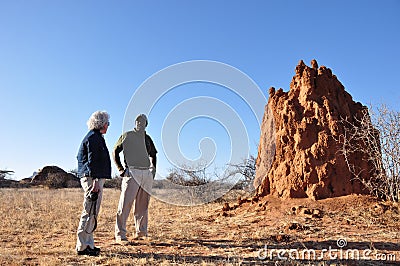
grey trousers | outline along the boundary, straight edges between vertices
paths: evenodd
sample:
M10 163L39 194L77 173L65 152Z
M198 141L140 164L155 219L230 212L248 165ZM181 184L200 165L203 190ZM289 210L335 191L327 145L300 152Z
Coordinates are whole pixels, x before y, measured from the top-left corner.
M94 226L94 218L93 214L94 212L94 208L91 209L92 203L93 202L86 198L92 188L93 183L93 179L90 177L82 177L80 180L82 188L83 188L84 192L83 209L77 231L77 237L76 250L79 251L85 250L87 246L94 249L94 240L92 231ZM100 190L96 204L96 219L99 212L102 198L103 190L103 186L106 179L99 179L99 184Z
M130 168L129 172L129 176L124 176L122 181L120 198L116 217L115 232L115 236L116 240L127 239L126 232L127 234L126 223L133 205L134 203L134 212L135 234L136 237L141 236L147 236L148 214L148 208L153 179L153 175L150 169L141 170L139 169Z

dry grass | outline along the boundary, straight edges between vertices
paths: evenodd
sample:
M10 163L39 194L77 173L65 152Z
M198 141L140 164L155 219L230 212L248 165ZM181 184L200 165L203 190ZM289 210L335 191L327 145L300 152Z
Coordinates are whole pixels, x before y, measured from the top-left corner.
M324 253L324 260L279 260L275 255L273 260L258 258L259 252L267 245L269 250L273 249L290 250L315 249L320 256L323 249L336 248L336 240L343 238L347 240L347 246L343 249L371 249L372 254L385 254L400 261L400 233L399 208L395 204L377 203L374 199L363 196L350 196L319 201L296 199L283 201L268 197L252 203L243 203L241 207L222 213L223 201L194 207L181 207L171 205L152 199L150 206L149 239L132 241L131 245L121 246L114 243L113 238L114 223L119 191L114 189L105 189L98 225L95 235L96 245L102 247L102 254L98 257L75 256L76 229L81 210L82 194L81 189L62 189L58 190L36 189L0 189L0 243L0 265L7 265L143 265L279 265L313 264L326 265L380 265L379 261L362 259L332 260ZM291 208L301 206L301 211L295 211ZM133 231L132 218L128 230ZM312 216L312 210L319 214ZM388 265L387 260L381 265ZM229 202L232 207L235 202Z

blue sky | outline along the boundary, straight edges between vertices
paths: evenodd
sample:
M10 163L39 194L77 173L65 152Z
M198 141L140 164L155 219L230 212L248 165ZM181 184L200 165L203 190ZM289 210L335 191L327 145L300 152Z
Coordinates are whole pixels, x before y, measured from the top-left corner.
M111 125L105 137L110 151L122 131L125 111L136 89L152 75L171 65L192 60L211 60L231 65L246 74L259 86L266 96L270 86L288 88L296 65L301 58L308 64L314 57L320 65L330 67L355 100L367 104L385 103L397 110L400 99L398 72L400 37L400 1L220 1L45 1L0 0L0 124L0 169L14 170L16 179L30 176L32 172L46 165L57 165L66 170L76 169L76 155L80 142L87 131L86 122L91 113L97 110L107 110L111 115ZM160 173L165 173L170 166L163 153L161 126L167 113L182 101L198 96L210 96L232 105L248 127L251 153L255 153L259 135L254 118L244 103L227 89L213 84L198 83L179 86L162 97L149 115L148 133L152 136L159 151ZM230 151L228 134L222 125L211 119L197 118L185 124L179 137L179 144L183 154L192 160L199 157L199 141L205 137L213 138L217 147L216 164L222 164Z

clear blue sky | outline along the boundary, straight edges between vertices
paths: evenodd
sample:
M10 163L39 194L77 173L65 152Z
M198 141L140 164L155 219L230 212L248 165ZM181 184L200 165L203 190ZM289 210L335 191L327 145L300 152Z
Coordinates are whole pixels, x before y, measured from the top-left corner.
M107 110L111 115L111 125L105 137L110 151L122 131L125 111L136 89L153 74L171 65L190 60L211 60L226 63L246 73L263 91L266 97L269 86L288 89L296 65L301 58L308 64L314 57L320 64L331 68L355 100L365 104L382 102L398 110L400 99L399 76L400 48L400 1L266 1L108 1L0 0L0 169L14 170L16 179L30 176L32 172L46 165L57 165L66 170L76 169L76 155L80 142L87 131L86 122L91 113L97 110ZM247 124L251 150L254 155L259 134L250 115L246 113L246 107L228 91L211 84L188 84L177 88L162 98L149 116L148 132L153 138L159 151L160 172L165 173L169 165L164 156L160 128L167 113L182 101L198 96L210 96L232 105ZM229 140L223 127L214 120L197 118L187 123L180 134L179 144L183 154L192 159L199 157L198 142L204 137L214 138L220 164L227 158Z

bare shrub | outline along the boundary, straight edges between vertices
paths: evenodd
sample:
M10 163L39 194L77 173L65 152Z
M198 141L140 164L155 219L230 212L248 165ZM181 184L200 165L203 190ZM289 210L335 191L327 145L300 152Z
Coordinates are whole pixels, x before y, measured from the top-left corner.
M206 170L208 168L204 165L200 164L196 166L190 166L184 165L170 169L170 172L166 179L175 184L185 186L199 186L204 185L210 182L209 176Z
M253 191L254 189L253 182L255 178L256 172L256 160L255 156L251 155L249 158L245 159L240 163L234 164L230 164L228 165L231 170L229 170L227 176L229 177L237 175L241 175L241 179L237 182L233 188L234 189L241 189Z
M210 170L210 167L201 163L196 165L184 165L170 169L170 172L162 186L168 190L168 197L179 198L180 200L179 204L186 205L194 205L212 201L220 197L229 190L230 186L223 177L219 177L216 170Z
M398 202L400 195L400 113L393 110L389 110L386 105L382 105L375 110L371 106L370 111L371 117L366 109L361 118L357 119L354 123L350 123L346 118L341 120L345 127L345 133L339 137L339 141L342 146L341 151L345 158L348 167L352 174L361 181L366 188L374 195L382 199ZM356 153L364 154L363 160L367 161L370 166L371 171L368 179L361 178L362 171L360 167L349 160L350 156Z
M198 164L199 165L191 166L183 165L179 167L176 167L170 170L170 173L166 179L175 184L181 186L180 193L186 197L189 201L191 205L199 201L203 201L206 194L207 189L206 185L210 183L210 179L206 169L207 169L206 165Z

